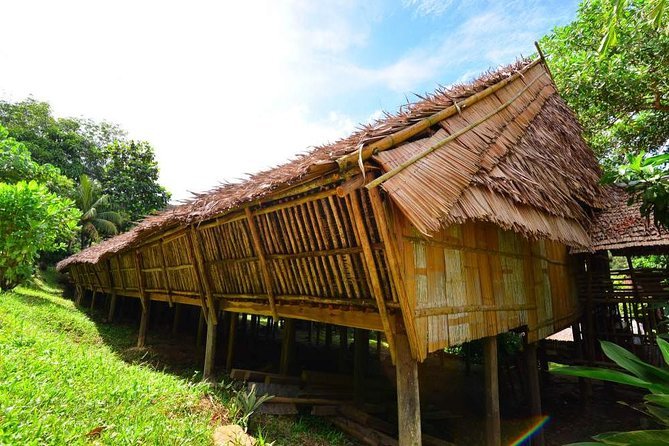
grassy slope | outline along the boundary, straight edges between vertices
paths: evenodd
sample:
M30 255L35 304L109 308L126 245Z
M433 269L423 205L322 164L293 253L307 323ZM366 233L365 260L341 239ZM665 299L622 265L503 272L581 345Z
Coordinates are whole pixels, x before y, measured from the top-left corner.
M164 373L147 364L125 362L118 352L126 353L137 336L132 327L104 324L97 325L83 312L75 308L71 301L61 298L59 289L37 279L33 285L0 294L0 444L206 444L210 444L213 428L212 419L224 421L227 411L223 403L229 404L229 396L219 391L214 392L205 384ZM257 420L263 437L279 445L351 445L343 435L318 419L310 418L263 417ZM141 351L133 355L141 358Z

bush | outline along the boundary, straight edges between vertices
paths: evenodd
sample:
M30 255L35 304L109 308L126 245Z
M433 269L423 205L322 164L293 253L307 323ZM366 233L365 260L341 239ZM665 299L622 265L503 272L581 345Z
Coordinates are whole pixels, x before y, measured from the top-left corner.
M0 287L4 290L11 289L32 275L34 264L40 252L52 252L64 248L64 241L72 239L79 215L72 200L61 197L49 191L47 187L34 181L29 182L21 181L16 184L0 183Z

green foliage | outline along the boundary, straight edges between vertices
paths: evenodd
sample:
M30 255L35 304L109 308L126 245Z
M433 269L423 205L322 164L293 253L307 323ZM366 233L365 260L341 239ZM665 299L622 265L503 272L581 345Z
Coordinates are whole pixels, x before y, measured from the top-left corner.
M100 185L94 180L90 179L87 175L81 175L79 184L76 189L75 200L77 208L81 211L81 217L79 223L81 226L81 235L80 240L82 249L90 245L92 242L97 241L103 236L109 236L118 234L118 229L122 223L122 218L120 214L110 209L110 201L108 196L102 193Z
M13 288L32 274L34 262L40 252L52 252L64 247L63 241L71 239L74 232L79 215L72 201L58 196L33 180L28 183L22 181L15 184L0 183L0 288L5 289Z
M232 382L225 386L225 390L232 393L231 405L229 409L231 418L238 424L247 430L250 419L255 412L259 409L262 404L274 397L266 394L257 396L255 384L251 384L250 388L246 388L246 383L238 383Z
M16 183L20 181L29 181L33 180L46 185L53 192L66 196L71 193L74 186L73 181L60 173L59 169L49 164L41 165L32 160L31 154L24 144L17 141L13 138L8 137L9 132L0 124L0 182L9 183Z
M669 371L646 363L627 350L613 343L605 341L600 341L601 347L606 356L625 371L591 367L559 367L552 370L553 373L609 381L646 389L651 393L645 396L643 406L637 409L652 418L660 425L669 428ZM612 432L598 435L592 438L600 443L580 443L581 446L594 444L621 445L652 445L669 444L669 429L661 430L645 430L626 432ZM669 365L669 342L659 337L656 340L666 364Z
M605 27L605 33L600 43L599 52L604 55L612 48L618 44L618 30L620 21L626 9L635 8L634 2L630 0L614 0L612 4L612 9ZM662 31L661 29L668 21L667 14L669 10L666 4L666 0L650 0L645 3L644 8L636 12L646 19L649 24L657 31ZM663 31L669 33L669 24Z
M641 214L648 219L652 218L656 226L669 228L669 154L651 155L642 152L637 155L628 155L628 162L620 166L611 181L624 185L630 194L630 203L637 202L641 203L640 210Z
M605 167L617 166L628 153L636 154L642 151L653 151L663 146L669 138L669 34L657 31L646 13L658 0L586 0L581 3L576 20L567 26L557 28L540 42L547 56L561 95L577 114L584 128L584 134ZM615 45L611 45L605 55L598 51L613 17L615 17Z
M130 221L135 221L157 210L164 208L168 202L171 195L158 182L159 169L155 159L154 150L148 142L140 141L131 141L127 142L117 141L105 147L104 152L106 161L102 181L104 192L113 203L125 211Z

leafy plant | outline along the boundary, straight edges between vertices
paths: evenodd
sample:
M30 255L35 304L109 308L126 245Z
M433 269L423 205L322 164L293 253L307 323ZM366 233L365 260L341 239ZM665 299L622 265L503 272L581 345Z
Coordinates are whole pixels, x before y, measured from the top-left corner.
M650 219L652 216L655 226L669 228L669 154L649 155L642 151L639 155L628 155L628 162L619 167L616 175L612 176L611 180L625 187L630 194L629 204L637 202L641 203L640 211L643 216Z
M15 184L0 183L0 287L4 290L12 288L32 275L34 263L39 253L59 250L64 247L64 241L71 239L75 231L79 214L71 200L59 196L49 191L45 186L34 181L28 182L22 181Z
M626 371L602 368L577 366L561 367L553 369L554 373L608 381L646 389L651 393L645 396L643 406L636 409L652 418L666 429L652 430L644 430L625 432L611 432L598 435L592 438L598 442L576 443L581 446L606 444L619 446L630 445L654 445L669 444L669 371L646 363L627 350L613 343L606 341L600 341L601 347L606 356ZM659 337L656 340L666 364L669 365L669 342Z
M251 417L263 403L274 397L266 394L258 396L256 392L256 387L254 383L248 389L244 388L233 390L234 396L232 400L233 406L233 417L238 424L242 426L245 430L248 429L248 424Z

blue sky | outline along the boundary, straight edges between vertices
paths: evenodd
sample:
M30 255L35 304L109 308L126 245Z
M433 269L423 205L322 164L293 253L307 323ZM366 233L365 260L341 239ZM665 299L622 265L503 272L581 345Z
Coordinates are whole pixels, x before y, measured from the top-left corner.
M533 0L492 1L478 0L317 1L297 0L240 2L192 1L149 1L25 0L4 5L3 34L10 43L0 48L0 97L16 101L29 95L50 102L58 115L89 117L117 122L135 138L149 140L155 146L163 181L177 199L186 198L189 191L200 191L277 164L304 150L349 134L357 124L380 116L381 110L394 111L415 93L431 91L437 86L468 80L480 72L534 52L533 43L552 28L570 22L576 14L577 1Z

